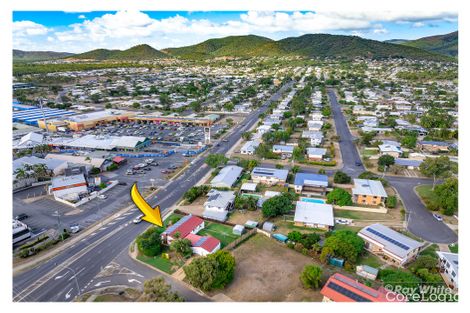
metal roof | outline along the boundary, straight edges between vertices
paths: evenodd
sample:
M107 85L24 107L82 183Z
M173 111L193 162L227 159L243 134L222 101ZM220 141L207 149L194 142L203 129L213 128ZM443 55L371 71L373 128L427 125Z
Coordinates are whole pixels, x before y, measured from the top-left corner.
M318 186L327 187L328 185L328 176L319 174L305 173L297 173L295 177L294 184L294 185L298 186L302 186L306 185L311 186Z
M280 180L286 181L288 174L288 170L281 169L265 168L259 167L255 167L252 172L252 175L259 176L270 177L274 177Z
M381 182L376 180L360 179L354 179L354 187L352 190L353 194L362 195L369 195L374 196L387 197L387 194Z
M235 183L242 172L244 168L237 166L232 166L234 165L230 166L227 166L221 169L218 175L213 178L211 182L211 185L215 187L226 187L230 188Z
M334 218L333 209L332 205L328 204L313 203L309 202L297 201L294 219L295 222L300 222L304 223L325 225L330 226L334 226Z
M409 252L414 250L424 245L423 244L408 237L392 229L381 224L374 224L363 228L359 233L363 237L369 238L379 243L383 246L383 249L388 251L393 254L403 259L405 259Z

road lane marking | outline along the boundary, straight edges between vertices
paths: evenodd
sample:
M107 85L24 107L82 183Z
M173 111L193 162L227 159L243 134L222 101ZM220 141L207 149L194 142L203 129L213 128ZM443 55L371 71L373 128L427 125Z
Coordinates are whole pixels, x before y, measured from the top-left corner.
M75 288L71 288L67 293L65 296L65 299L69 299L71 296L71 291Z
M99 287L103 284L109 283L112 281L107 280L109 281L101 281L97 283L93 286L98 287Z

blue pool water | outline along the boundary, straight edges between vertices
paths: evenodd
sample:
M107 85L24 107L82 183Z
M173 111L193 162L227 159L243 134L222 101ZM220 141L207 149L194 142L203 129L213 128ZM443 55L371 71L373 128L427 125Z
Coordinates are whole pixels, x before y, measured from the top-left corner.
M322 199L312 198L307 198L303 197L299 199L304 202L318 203L321 204L325 204L326 202L326 201Z

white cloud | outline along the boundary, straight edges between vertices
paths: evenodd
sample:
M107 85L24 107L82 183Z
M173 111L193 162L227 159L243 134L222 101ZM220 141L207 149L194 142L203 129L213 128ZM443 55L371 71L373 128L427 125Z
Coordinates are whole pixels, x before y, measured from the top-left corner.
M86 16L82 14L77 17L80 19L86 19Z
M413 22L413 27L418 28L426 26L426 24L422 22L415 22L414 24Z
M16 21L14 22L13 23L13 35L14 37L18 36L19 37L30 36L43 35L47 33L48 32L48 28L40 24L30 21Z
M49 31L45 26L29 21L14 22L14 38L48 34L49 38L44 37L44 45L48 48L57 48L77 52L102 47L113 49L122 49L138 43L147 43L159 49L163 48L193 44L210 38L237 35L256 34L276 38L286 35L295 36L300 34L330 32L349 33L363 37L366 34L386 35L389 31L379 23L390 22L401 24L419 25L429 21L452 21L457 19L457 12L431 11L413 11L401 10L375 12L371 11L343 11L339 9L334 11L330 10L321 10L314 12L293 12L251 11L241 14L239 18L221 22L207 19L191 19L180 15L159 19L152 18L148 14L138 11L121 11L110 13L88 20L83 13L79 17L84 21ZM14 40L17 44L26 45L25 41Z

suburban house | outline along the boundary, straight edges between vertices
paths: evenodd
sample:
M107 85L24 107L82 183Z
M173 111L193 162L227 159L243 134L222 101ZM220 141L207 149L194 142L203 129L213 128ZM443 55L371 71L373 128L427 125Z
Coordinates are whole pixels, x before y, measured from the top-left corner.
M421 160L412 159L404 158L396 158L395 161L395 165L399 166L404 167L411 170L416 169L418 169L420 165L423 161Z
M328 176L319 174L303 173L297 173L294 180L294 187L296 193L319 195L326 195L326 189L328 186Z
M312 112L310 116L311 120L314 121L321 121L323 117L323 114L322 113L317 111L318 112Z
M287 179L288 174L288 170L281 169L265 168L259 167L255 167L251 174L251 178L253 182L258 183L264 184L270 186L281 184L285 184Z
M380 154L383 155L389 155L395 157L393 158L398 158L402 153L402 151L399 143L394 141L382 141L384 142L380 145L379 146Z
M194 253L200 255L205 255L213 253L220 249L221 245L219 240L210 236L200 236L196 234L205 227L204 220L190 214L183 217L173 225L168 227L162 234L162 241L167 244L171 244L172 241L178 238L182 239L183 238L190 240L193 252Z
M418 142L417 147L421 150L429 152L448 152L450 144L446 142L438 141L422 141Z
M323 125L323 121L309 121L307 122L308 130L311 131L320 131L322 129Z
M273 145L272 152L276 154L282 154L290 157L293 154L294 148L293 146L283 145Z
M321 145L322 142L324 137L322 132L320 131L310 131L304 130L302 133L302 138L306 138L310 139L310 141L311 145L316 146Z
M235 198L235 193L232 191L221 191L214 189L209 191L207 200L204 204L204 208L203 217L206 218L221 221L225 221L229 212L233 209L234 202Z
M233 186L240 176L243 170L243 168L238 166L230 165L221 169L219 173L212 179L211 183L210 183L212 187L223 187L230 188Z
M372 253L385 259L385 260L389 260L396 265L401 266L415 259L424 244L414 240L386 226L379 223L367 226L360 230L358 234L365 242L365 248Z
M317 161L321 161L326 153L327 150L324 148L307 148L307 155L309 160Z
M295 226L316 228L328 230L334 226L334 219L333 208L330 204L307 202L301 201L297 201L296 206L294 220L294 224Z
M456 291L458 290L458 270L459 266L458 259L458 255L459 254L455 253L436 251L439 258L440 273L446 283L448 287Z
M269 125L264 125L266 124L262 125L257 128L257 132L262 135L263 134L268 132L272 130L270 129L273 128Z
M53 194L56 199L58 198L66 200L76 201L80 199L80 196L88 194L88 187L87 182L83 174L77 174L79 175L64 176L60 176L52 178L51 185L49 188L49 192Z
M254 154L257 147L259 146L260 142L257 140L250 140L252 141L247 141L243 146L240 151L241 154L249 155L253 155Z
M323 302L400 302L395 293L384 288L374 289L346 276L339 273L336 273L330 277L320 292L323 296Z
M353 201L358 204L373 205L379 205L383 203L387 197L387 194L381 182L377 180L359 179L354 179L354 188L352 189L353 197Z

